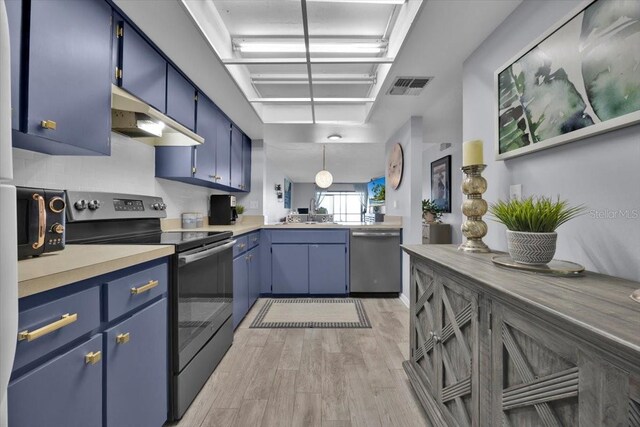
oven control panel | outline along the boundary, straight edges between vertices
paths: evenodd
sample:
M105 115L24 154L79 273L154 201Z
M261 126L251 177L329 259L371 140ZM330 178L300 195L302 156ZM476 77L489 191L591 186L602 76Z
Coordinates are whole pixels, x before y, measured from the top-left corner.
M166 218L166 210L167 206L160 197L114 193L94 192L66 191L67 203L67 220L71 222L82 221L158 218Z

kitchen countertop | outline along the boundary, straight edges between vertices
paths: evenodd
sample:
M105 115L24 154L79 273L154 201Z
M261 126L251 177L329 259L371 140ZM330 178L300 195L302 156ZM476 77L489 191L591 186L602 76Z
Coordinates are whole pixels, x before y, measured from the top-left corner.
M45 254L38 257L18 261L18 289L20 298L49 290L149 261L174 254L174 247L170 245L67 245L63 251Z

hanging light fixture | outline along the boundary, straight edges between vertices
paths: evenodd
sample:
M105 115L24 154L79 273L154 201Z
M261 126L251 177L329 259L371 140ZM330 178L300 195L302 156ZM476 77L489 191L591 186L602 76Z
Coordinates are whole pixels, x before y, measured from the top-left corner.
M326 169L326 156L325 152L327 146L323 145L323 166L322 170L317 173L315 178L315 182L318 187L322 188L326 188L330 187L333 181L333 177L331 173Z

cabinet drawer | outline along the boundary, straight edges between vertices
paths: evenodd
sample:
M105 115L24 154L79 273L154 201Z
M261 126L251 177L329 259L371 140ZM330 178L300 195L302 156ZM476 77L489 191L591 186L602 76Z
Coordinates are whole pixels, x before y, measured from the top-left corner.
M163 263L128 275L124 277L110 281L106 283L106 305L105 309L107 320L110 321L155 298L167 292L167 284L168 280L167 265Z
M8 424L14 427L51 426L80 427L100 427L102 423L102 360L96 360L92 363L87 363L86 356L91 353L102 352L102 333L90 340L55 358L11 383L8 389Z
M106 394L105 399L106 427L132 426L141 427L162 426L167 418L168 401L167 354L167 299L164 298L104 332L104 337Z
M334 243L346 243L348 234L346 230L335 230L293 231L278 231L271 231L271 239L272 243L307 243L311 244Z
M236 238L237 241L233 248L233 256L234 258L244 252L248 249L248 237L247 235Z
M255 233L251 233L247 236L248 242L248 249L251 249L256 246L260 244L260 232L253 232Z
M45 304L20 312L19 317L19 333L14 364L14 370L20 368L33 361L99 327L100 323L100 287L93 288L67 296ZM19 336L24 333L29 335Z

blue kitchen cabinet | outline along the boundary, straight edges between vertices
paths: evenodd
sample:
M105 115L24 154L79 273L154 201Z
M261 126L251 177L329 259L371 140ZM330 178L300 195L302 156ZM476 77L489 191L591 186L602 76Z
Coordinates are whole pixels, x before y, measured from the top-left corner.
M12 40L12 46L20 42L23 69L17 64L19 53L12 52L12 71L19 74L14 76L12 102L19 111L20 132L14 132L14 146L50 154L83 155L110 154L111 110L111 18L111 7L103 0L88 0L75 3L71 6L67 0L49 0L24 3L30 5L20 41ZM16 25L18 1L10 1L11 36L15 38L20 30ZM26 101L18 105L17 99ZM12 118L16 120L15 109Z
M171 65L167 65L167 85L166 114L189 129L195 131L196 99L196 91L192 84Z
M21 35L22 31L22 0L11 0L5 2L6 9L9 27L10 54L11 90L11 111L12 129L20 129L19 117L20 109L20 80L21 70L20 55L22 43Z
M166 112L167 61L145 40L146 39L126 22L120 21L118 25L118 32L123 31L119 38L120 61L119 68L122 74L118 79L119 85L130 93L161 112Z
M216 151L218 132L218 127L222 125L221 115L213 102L202 94L198 94L197 113L198 118L196 132L205 139L204 144L194 148L195 152L195 177L202 180L215 183L216 171Z
M231 155L231 123L223 114L219 114L216 118L217 124L216 153L216 182L221 185L228 187L231 187L231 173L230 169Z
M243 133L236 127L232 125L231 133L230 169L231 179L230 186L235 189L243 190L242 186L244 181L243 170Z
M251 188L251 169L252 141L248 136L243 134L242 162L242 170L243 175L241 189L244 191L249 192Z
M347 267L346 246L343 244L311 244L309 247L309 294L343 294L347 293Z
M105 427L129 426L144 427L155 427L163 425L167 418L168 406L167 386L168 382L167 365L167 299L163 298L125 320L108 329L104 333L105 393Z
M56 426L74 427L102 426L102 411L103 407L102 390L103 383L102 334L98 334L89 340L52 359L21 377L11 382L8 388L8 422L11 427Z
M234 329L238 326L248 311L249 307L248 266L248 257L245 253L235 258L233 262L233 325Z
M308 245L298 244L279 244L271 246L272 294L309 294L309 256Z
M261 275L260 256L260 247L255 247L248 252L248 307L251 308L258 298L260 294L260 279Z

